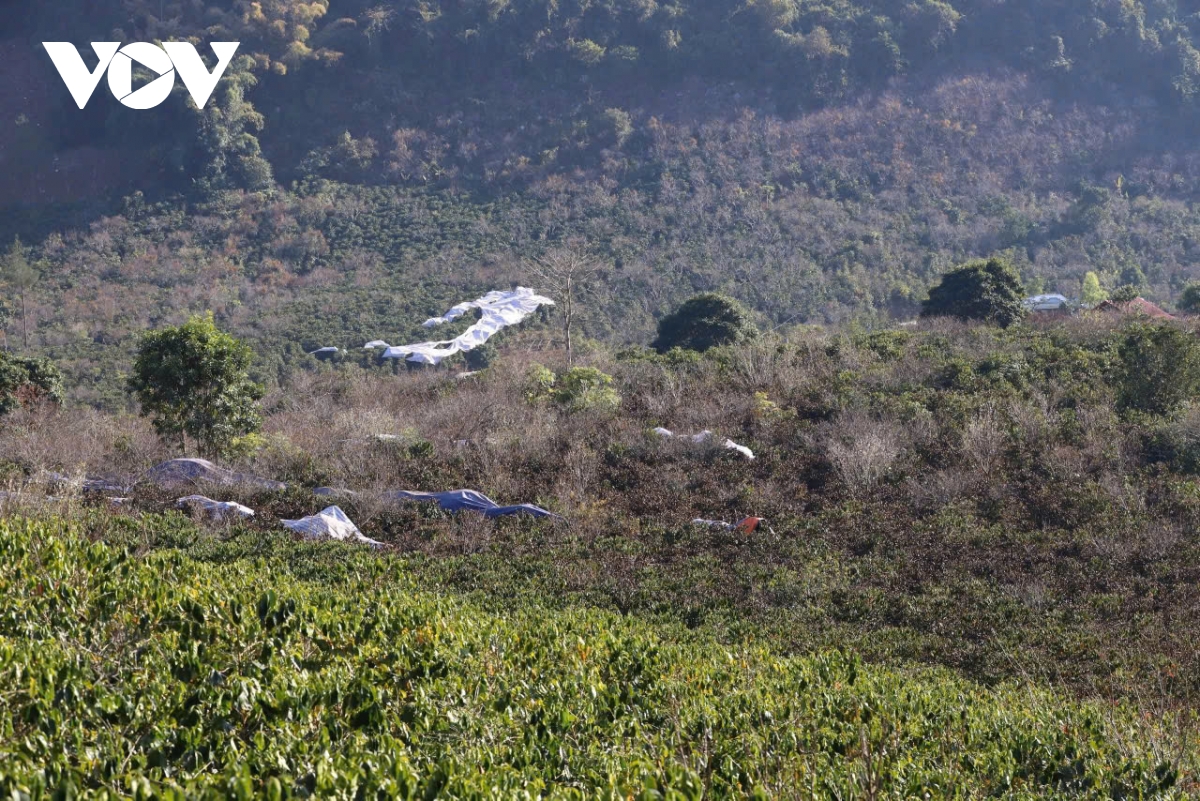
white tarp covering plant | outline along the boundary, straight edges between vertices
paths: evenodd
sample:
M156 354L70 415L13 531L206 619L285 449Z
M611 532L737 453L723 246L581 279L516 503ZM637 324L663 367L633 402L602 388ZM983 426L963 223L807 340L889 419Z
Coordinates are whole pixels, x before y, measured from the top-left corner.
M518 324L543 305L555 305L551 299L536 294L531 288L520 287L511 291L493 291L475 301L460 303L440 317L431 318L422 323L427 329L457 319L472 309L479 309L482 313L481 319L453 340L435 341L403 346L389 346L380 339L367 344L366 349L387 347L381 357L389 359L406 359L411 362L438 365L443 360L461 352L467 352L484 344L495 334L507 327Z
M726 522L701 518L696 518L691 521L692 525L704 527L717 528L732 531L734 530L745 533L751 533L757 530L760 524L765 522L763 518L755 517L752 516L744 518L735 524Z
M751 449L743 445L738 444L727 438L719 443L722 448L736 451L750 461L756 457ZM697 444L706 444L716 439L715 435L708 429L693 435L678 435L682 438ZM663 427L657 427L651 430L655 435L666 438L672 438L676 437L675 433Z
M382 547L382 543L366 537L361 532L339 507L331 505L316 515L302 518L298 520L281 520L283 526L302 535L308 540L333 540L366 544L376 548Z
M199 495L193 495L178 499L177 506L181 508L199 508L205 511L212 519L220 521L229 516L235 516L243 518L247 518L255 516L254 510L240 504L232 502L221 502Z

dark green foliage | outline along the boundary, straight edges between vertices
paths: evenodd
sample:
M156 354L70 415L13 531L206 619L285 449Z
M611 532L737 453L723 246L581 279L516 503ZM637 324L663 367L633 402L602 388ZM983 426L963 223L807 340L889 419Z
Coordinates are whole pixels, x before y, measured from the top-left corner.
M1200 313L1200 283L1192 283L1187 286L1182 293L1179 300L1176 305L1179 311L1190 314L1196 314Z
M486 369L496 361L499 352L494 341L497 337L493 337L493 339L463 354L464 360L468 370L477 371Z
M248 71L248 59L244 56L236 59L222 82L222 88L196 117L197 132L194 153L189 161L202 166L197 177L197 186L204 195L211 196L219 191L242 189L253 191L263 191L274 186L273 169L264 157L256 134L264 127L265 119L245 97L246 90L258 81Z
M1146 277L1141 268L1137 265L1130 265L1122 269L1120 276L1120 285L1132 287L1140 292L1146 286Z
M44 402L59 404L63 401L63 383L61 374L51 360L40 358L24 358L0 351L0 417L21 406L29 407Z
M1128 327L1118 346L1118 404L1123 410L1142 412L1158 415L1169 415L1193 399L1200 391L1200 345L1195 334L1171 325L1138 324Z
M1131 284L1122 284L1111 291L1109 299L1115 302L1127 302L1140 297L1141 291L1139 286Z
M688 300L675 311L662 318L658 324L658 335L651 346L660 353L665 353L674 348L679 348L701 352L713 347L747 341L759 335L749 313L741 303L729 297L715 293L703 293Z
M1019 276L1007 263L997 258L967 264L946 274L939 285L930 290L928 299L922 303L921 316L926 317L953 317L965 320L977 320L1007 327L1024 317L1023 290Z
M186 437L194 438L204 456L219 456L238 437L257 430L262 422L257 402L263 397L263 388L250 380L247 372L253 358L251 348L233 337L218 330L211 314L206 317L195 317L185 324L148 333L143 336L129 381L129 390L136 394L143 414L152 418L156 431L165 439L176 441L186 450Z

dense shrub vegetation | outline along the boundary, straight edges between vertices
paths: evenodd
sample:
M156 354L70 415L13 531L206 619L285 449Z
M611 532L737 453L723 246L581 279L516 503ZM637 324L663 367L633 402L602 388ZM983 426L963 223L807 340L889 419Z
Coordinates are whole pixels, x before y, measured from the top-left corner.
M542 352L535 367L526 352L541 336L515 337L490 368L464 379L445 369L378 374L349 362L324 364L267 396L262 434L247 441L229 467L294 485L283 494L214 489L259 511L255 530L276 531L278 519L310 515L329 503L310 494L314 486L357 490L337 501L366 534L410 555L430 580L481 594L484 602L531 598L564 606L596 606L690 626L732 642L752 632L788 652L848 647L873 662L946 665L982 682L1025 677L1081 694L1190 705L1200 696L1196 564L1200 563L1200 422L1182 368L1195 362L1200 345L1192 331L1096 317L1048 324L1038 319L1005 330L940 322L894 331L809 331L696 353L627 350L618 359L593 346L569 369L560 350ZM17 410L0 430L0 474L35 505L40 492L23 484L51 471L127 483L173 453L140 418L71 407L57 413ZM448 517L435 509L392 505L377 496L387 490L442 490L476 488L501 503L535 503L565 516L569 524ZM693 517L733 521L749 514L766 518L770 527L748 535L693 527ZM180 494L134 487L132 509L166 510ZM655 425L686 435L710 429L717 437L708 444L653 437ZM753 449L753 462L717 446L724 436Z
M47 359L19 357L0 351L0 417L21 407L35 407L46 403L55 404L62 402L64 393L62 377L56 366Z
M99 530L60 521L0 520L0 729L0 790L15 797L73 796L93 791L112 797L563 797L703 798L810 794L815 797L950 796L970 793L1083 798L1170 797L1191 786L1183 764L1156 752L1145 738L1157 731L1126 708L1072 703L1050 694L1008 686L986 690L941 671L910 673L871 667L838 652L792 659L750 642L724 647L680 629L659 630L609 613L543 610L528 602L501 614L417 588L419 577L403 560L352 553L346 546L295 545L286 538L242 532L223 542L171 517L90 522ZM140 557L131 553L144 531L173 544ZM113 543L89 542L100 530Z

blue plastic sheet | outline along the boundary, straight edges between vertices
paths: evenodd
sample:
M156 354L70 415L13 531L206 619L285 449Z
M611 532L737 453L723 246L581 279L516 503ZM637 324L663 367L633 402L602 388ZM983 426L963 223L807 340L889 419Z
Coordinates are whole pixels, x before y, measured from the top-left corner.
M534 517L545 518L558 518L559 516L537 506L526 504L500 506L483 494L474 490L456 490L438 493L403 491L399 491L389 494L392 499L428 502L437 502L442 509L453 512L464 511L477 511L490 518L508 515L527 514Z

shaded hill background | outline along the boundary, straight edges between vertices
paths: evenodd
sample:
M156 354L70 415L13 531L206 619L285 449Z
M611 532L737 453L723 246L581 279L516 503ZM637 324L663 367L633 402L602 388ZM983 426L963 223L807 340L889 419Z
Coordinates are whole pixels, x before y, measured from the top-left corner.
M658 317L695 291L720 289L747 301L769 325L908 318L941 272L962 259L1003 251L1031 289L1076 294L1085 271L1095 270L1106 285L1139 284L1145 297L1167 305L1196 273L1197 93L1200 88L1200 2L881 1L592 2L129 0L104 6L70 1L33 7L8 2L0 32L6 79L0 90L0 238L31 244L41 277L29 308L30 348L64 364L78 401L120 406L120 377L139 331L212 308L223 325L255 341L264 378L272 382L312 363L303 351L413 335L415 323L479 292L525 279L524 260L572 241L611 266L589 299L586 334L618 342L646 341ZM182 89L154 112L130 112L99 88L85 112L77 110L39 42L87 41L175 39L241 41L239 56L204 112L195 110Z

